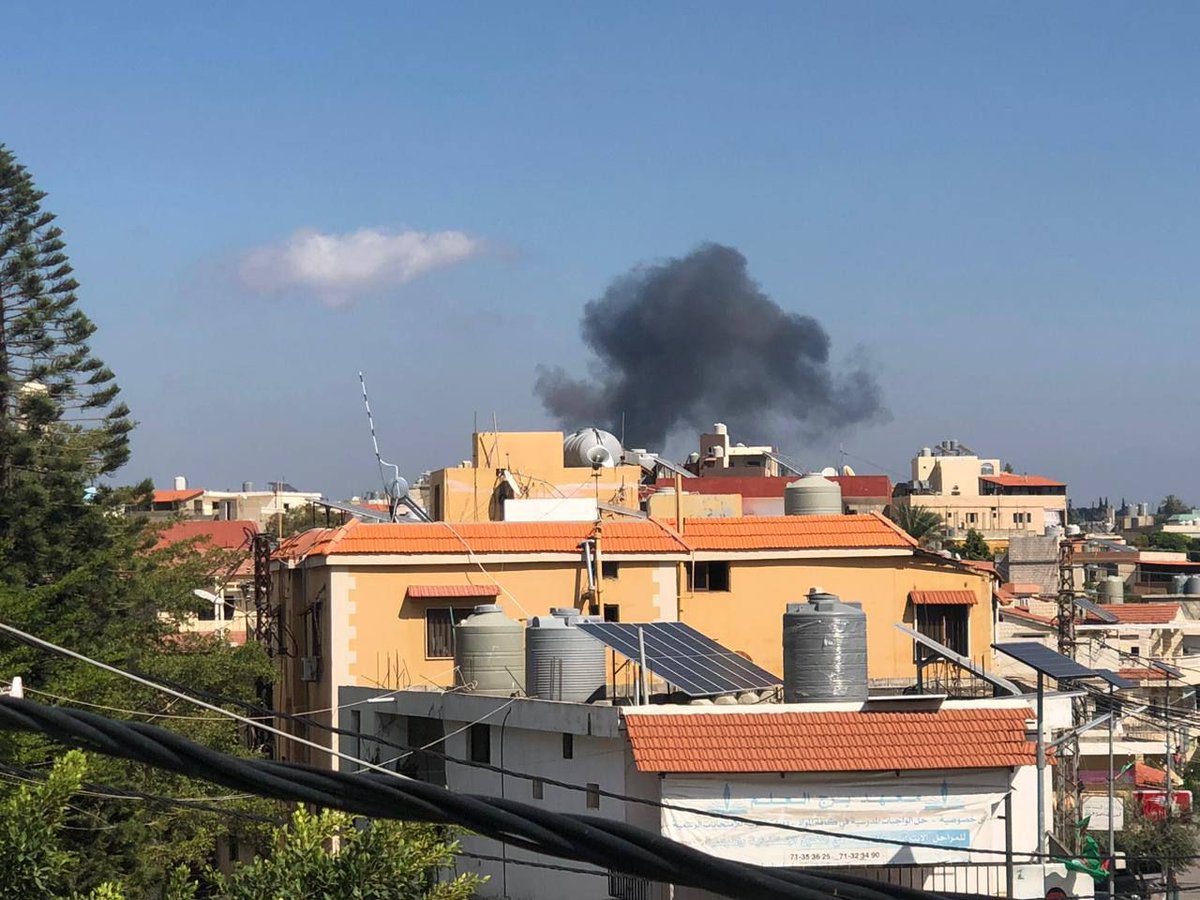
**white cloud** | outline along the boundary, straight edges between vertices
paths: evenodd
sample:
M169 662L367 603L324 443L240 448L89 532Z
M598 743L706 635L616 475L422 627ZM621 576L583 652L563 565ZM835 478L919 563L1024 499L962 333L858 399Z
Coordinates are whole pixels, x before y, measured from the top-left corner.
M378 229L362 229L351 233L329 234L308 230L297 232L281 244L256 248L245 255L240 266L241 279L253 289L268 293L295 287L310 291L330 306L344 305L363 293L408 282L430 271L456 264L479 253L483 247L478 240L460 231L425 232L410 230L395 232Z

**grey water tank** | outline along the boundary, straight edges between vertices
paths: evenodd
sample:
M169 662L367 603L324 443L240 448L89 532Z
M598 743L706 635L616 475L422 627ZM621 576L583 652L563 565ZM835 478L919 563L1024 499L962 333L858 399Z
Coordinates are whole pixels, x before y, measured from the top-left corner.
M1177 574L1172 577L1172 594L1181 594L1185 593L1186 583L1188 579L1188 575Z
M530 696L548 700L587 702L604 697L606 681L606 654L604 645L574 626L575 622L586 620L574 609L554 609L551 616L538 616L531 619L525 634L525 664L527 692Z
M454 627L455 651L455 684L482 693L509 695L517 691L523 691L525 686L524 657L524 629L522 625L506 616L498 604L477 605L471 615Z
M787 485L784 491L784 515L806 516L817 515L841 515L843 511L840 484L817 474L809 474Z
M859 603L844 603L836 596L814 588L809 593L807 603L789 603L783 617L783 658L784 700L789 703L831 701L865 701L868 696L866 616Z
M1103 578L1099 583L1099 598L1100 603L1119 604L1124 602L1125 583L1120 577L1110 575Z
M1200 595L1200 575L1190 575L1185 582L1183 593L1190 595Z

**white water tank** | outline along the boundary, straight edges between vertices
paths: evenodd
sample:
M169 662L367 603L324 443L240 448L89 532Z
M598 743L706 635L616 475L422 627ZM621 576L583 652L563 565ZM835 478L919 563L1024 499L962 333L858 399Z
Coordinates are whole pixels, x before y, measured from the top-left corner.
M177 491L182 491L187 489L187 481L186 476L178 475L174 477L174 489Z
M840 485L836 482L817 474L809 474L787 485L784 491L784 515L806 516L821 515L841 515L843 511Z
M1115 604L1119 604L1124 602L1125 583L1120 577L1108 575L1099 582L1099 599L1101 603Z
M524 629L521 624L509 618L496 603L476 606L472 614L454 627L455 684L478 693L497 694L507 696L525 689Z
M609 432L593 427L580 429L564 438L564 466L569 468L598 466L602 468L612 468L622 464L624 451L619 440ZM597 464L596 459L602 460Z

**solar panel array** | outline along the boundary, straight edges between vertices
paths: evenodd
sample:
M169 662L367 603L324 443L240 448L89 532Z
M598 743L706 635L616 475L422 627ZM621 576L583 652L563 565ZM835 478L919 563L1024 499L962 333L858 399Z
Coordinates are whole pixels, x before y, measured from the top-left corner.
M644 640L646 668L685 694L700 697L774 688L781 684L781 679L685 624L676 622L622 623L579 622L577 627L632 661L640 662L639 629Z
M1096 617L1103 623L1115 623L1119 621L1118 617L1110 611L1095 603L1083 598L1076 597L1072 599L1075 606Z
M1037 642L1008 642L993 644L995 649L1015 659L1038 672L1058 680L1067 680L1100 677L1097 671L1082 665L1069 657L1058 653Z

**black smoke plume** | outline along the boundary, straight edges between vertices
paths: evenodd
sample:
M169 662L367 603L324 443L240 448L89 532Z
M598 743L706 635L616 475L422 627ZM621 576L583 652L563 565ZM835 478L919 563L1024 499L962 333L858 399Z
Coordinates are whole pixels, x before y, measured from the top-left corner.
M619 432L623 415L628 445L662 449L668 436L683 427L700 428L719 420L729 424L735 439L768 440L776 429L812 437L885 416L880 389L873 375L860 367L837 373L829 365L830 337L814 318L782 310L749 276L745 258L735 248L706 243L684 257L636 268L615 280L601 297L586 303L581 322L582 337L592 353L587 378L574 378L558 367L539 367L535 388L547 411L569 429L592 424Z

